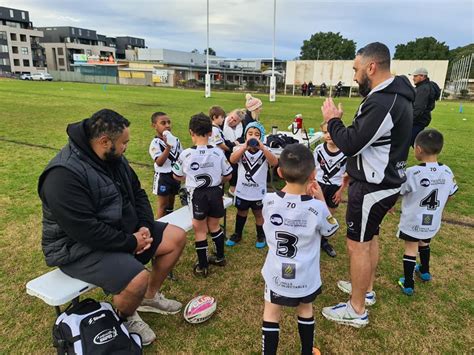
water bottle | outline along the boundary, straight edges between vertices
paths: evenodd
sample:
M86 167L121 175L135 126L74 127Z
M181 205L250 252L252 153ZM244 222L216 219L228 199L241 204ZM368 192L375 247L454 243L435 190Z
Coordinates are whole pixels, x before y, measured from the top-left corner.
M171 132L167 130L166 129L163 133L163 136L166 137L167 144L171 146L175 146L177 142L177 138L174 136L173 136Z

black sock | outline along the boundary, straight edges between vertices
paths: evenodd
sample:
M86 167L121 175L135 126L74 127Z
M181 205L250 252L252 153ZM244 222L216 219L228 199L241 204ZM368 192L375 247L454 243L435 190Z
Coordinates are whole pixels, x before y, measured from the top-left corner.
M225 238L224 233L222 229L219 229L219 230L215 232L211 232L211 237L215 244L217 258L220 259L224 258L224 246Z
M329 244L328 239L324 237L321 237L321 247L322 249L325 245Z
M208 244L207 240L202 240L204 241L196 241L195 243L195 247L198 258L199 266L201 268L207 268L208 266L208 258L207 254L208 248Z
M262 354L266 355L269 354L276 354L278 345L279 337L279 323L263 321L262 326Z
M247 218L246 216L244 217L237 214L236 218L235 227L235 233L240 236L242 236L243 231Z
M298 329L300 337L301 345L301 354L306 355L306 354L311 355L313 347L314 332L315 324L314 317L305 318L298 316Z
M405 281L404 282L404 287L407 288L414 288L414 272L416 264L416 256L413 256L403 255L403 264Z
M428 246L419 246L418 250L419 252L421 266L420 264L420 272L423 273L429 273L430 252L430 245L426 245Z
M262 225L256 225L256 229L257 237L259 236L263 236L263 237L265 236L264 232L263 227Z

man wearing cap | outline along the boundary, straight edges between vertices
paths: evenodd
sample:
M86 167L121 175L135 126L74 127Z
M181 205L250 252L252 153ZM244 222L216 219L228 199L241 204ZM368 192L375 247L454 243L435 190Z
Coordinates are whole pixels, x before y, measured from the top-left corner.
M416 95L413 110L413 124L411 142L412 147L416 137L424 128L428 126L431 120L431 112L434 108L434 101L435 101L431 92L431 87L430 80L428 77L428 72L426 68L418 68L412 73L414 82L416 89Z

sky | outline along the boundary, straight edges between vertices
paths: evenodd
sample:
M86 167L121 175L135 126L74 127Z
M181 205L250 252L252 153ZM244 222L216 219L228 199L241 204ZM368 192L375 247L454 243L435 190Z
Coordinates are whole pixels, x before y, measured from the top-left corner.
M379 41L388 45L393 56L397 44L409 42L421 37L433 36L439 41L444 42L452 49L474 42L474 0L356 0L348 1L326 0L276 0L276 34L275 57L281 59L293 59L299 56L302 43L318 32L340 32L343 37L354 40L359 48L370 42ZM34 26L71 26L91 29L108 36L132 36L144 38L148 48L162 48L186 51L197 49L201 52L206 48L206 0L101 0L89 1L53 0L0 0L0 5L29 11ZM273 0L209 0L210 36L209 45L220 56L235 58L271 58L273 49Z

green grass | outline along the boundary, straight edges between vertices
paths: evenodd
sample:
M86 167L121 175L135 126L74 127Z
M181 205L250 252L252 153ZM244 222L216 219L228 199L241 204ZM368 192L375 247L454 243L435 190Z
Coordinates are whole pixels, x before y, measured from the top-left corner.
M227 111L244 106L244 93L213 92L212 98L206 100L201 91L108 85L105 91L102 85L54 82L50 83L0 80L0 262L0 353L51 353L51 327L55 318L53 309L37 299L25 294L25 283L47 271L41 250L41 205L36 191L37 179L46 164L55 154L54 150L22 145L10 141L49 146L59 150L67 141L65 130L68 123L79 121L101 108L112 108L131 120L131 140L127 154L138 174L145 189L151 190L153 170L147 147L154 134L149 119L153 111L165 111L172 117L173 131L188 147L190 143L187 126L190 115L202 111L207 112L211 105L220 105ZM396 281L402 272L402 244L394 237L398 216L388 216L382 228L381 241L381 259L376 287L378 302L371 310L369 327L361 330L339 326L326 321L320 314L321 307L347 299L336 287L336 280L347 277L348 260L346 255L343 227L333 240L339 255L335 260L322 255L322 273L324 292L314 303L317 326L316 343L324 353L366 352L371 353L389 352L464 353L471 352L474 345L472 329L474 312L472 270L473 228L445 223L432 244L433 283L426 284L416 283L416 295L410 298L399 293ZM249 218L243 243L236 248L227 251L228 267L214 271L209 278L204 280L193 278L191 271L195 256L192 243L188 244L175 272L180 281L164 283L164 293L185 302L199 294L210 294L218 299L218 313L208 322L197 326L187 325L181 316L162 316L145 314L144 318L157 333L158 340L145 351L151 353L199 352L204 353L259 353L261 340L260 331L263 303L263 283L260 272L266 253L255 249L253 219ZM473 224L474 206L472 202L474 171L470 162L474 150L472 146L474 103L463 103L464 113L458 114L459 102L441 101L433 114L432 126L442 131L445 137L445 147L440 159L454 170L460 189L455 199L448 204L444 217ZM322 119L320 111L322 99L278 96L276 103L269 103L266 96L260 95L264 103L262 121L268 131L273 124L285 128L297 112L303 114L306 126L318 128ZM297 353L300 347L294 310L285 310L281 323L280 352ZM345 120L349 124L360 100L344 98ZM228 233L232 228L236 209L230 207ZM345 204L341 204L336 216L340 221L344 220ZM109 299L98 290L91 293L92 297ZM415 163L410 156L410 165Z

